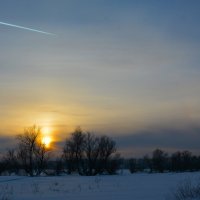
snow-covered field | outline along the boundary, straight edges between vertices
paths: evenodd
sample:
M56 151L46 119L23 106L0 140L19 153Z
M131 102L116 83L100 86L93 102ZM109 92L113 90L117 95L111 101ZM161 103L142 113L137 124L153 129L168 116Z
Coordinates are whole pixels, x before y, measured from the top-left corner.
M126 172L120 175L110 176L103 175L105 176L88 177L71 175L72 176L48 177L33 177L5 176L0 176L0 200L27 200L31 199L49 200L53 199L66 200L136 200L162 200L170 199L168 195L173 191L180 182L184 180L189 178L193 180L199 179L200 173L176 173L154 174L139 173L137 174L130 174Z

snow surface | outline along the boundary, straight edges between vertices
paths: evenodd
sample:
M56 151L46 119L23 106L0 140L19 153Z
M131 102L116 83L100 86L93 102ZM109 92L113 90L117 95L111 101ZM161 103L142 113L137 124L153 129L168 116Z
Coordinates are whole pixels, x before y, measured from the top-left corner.
M66 199L67 200L163 200L170 199L169 196L176 187L180 182L186 179L197 180L200 176L200 172L190 173L176 173L152 174L144 173L130 174L126 172L120 175L109 176L105 175L101 176L90 177L74 175L51 177L33 177L11 176L0 176L0 200L6 199L11 200L34 200L32 199L48 200L57 199L62 200Z

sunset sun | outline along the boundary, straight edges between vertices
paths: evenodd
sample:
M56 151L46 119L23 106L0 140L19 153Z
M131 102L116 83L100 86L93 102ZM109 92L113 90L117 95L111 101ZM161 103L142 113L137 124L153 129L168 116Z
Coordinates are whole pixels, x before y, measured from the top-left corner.
M42 144L43 144L47 147L49 147L52 140L50 136L44 136L42 139Z
M42 129L42 133L43 137L42 135L42 141L41 141L43 145L44 143L45 147L48 147L46 148L50 147L50 145L52 141L52 137L50 136L51 134L51 129L48 127L43 127Z

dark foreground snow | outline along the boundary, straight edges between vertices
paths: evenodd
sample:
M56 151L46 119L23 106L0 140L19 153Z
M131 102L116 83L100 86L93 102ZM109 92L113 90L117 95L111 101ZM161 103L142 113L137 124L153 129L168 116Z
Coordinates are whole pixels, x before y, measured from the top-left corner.
M200 173L176 173L154 174L133 174L125 173L121 175L109 176L83 177L81 176L73 176L47 177L33 177L1 176L0 179L0 200L4 199L13 200L31 200L35 199L46 200L57 199L62 200L66 199L67 200L161 200L170 199L169 196L176 187L180 182L186 179L196 180L200 178Z

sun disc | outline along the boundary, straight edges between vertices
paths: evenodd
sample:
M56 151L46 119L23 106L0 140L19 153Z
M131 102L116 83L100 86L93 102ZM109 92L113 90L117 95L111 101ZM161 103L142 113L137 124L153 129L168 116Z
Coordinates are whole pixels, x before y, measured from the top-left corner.
M42 138L42 144L43 144L47 147L49 147L52 140L51 141L51 137L47 136L46 136Z

